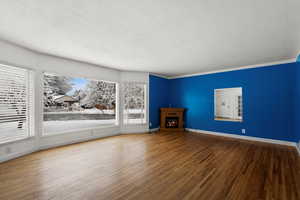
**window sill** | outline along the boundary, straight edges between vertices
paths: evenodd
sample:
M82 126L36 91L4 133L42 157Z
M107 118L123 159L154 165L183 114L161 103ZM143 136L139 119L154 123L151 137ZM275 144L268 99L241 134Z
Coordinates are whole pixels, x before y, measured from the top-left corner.
M233 119L225 118L215 117L214 120L218 121L222 121L235 122L243 122L243 120L241 119Z

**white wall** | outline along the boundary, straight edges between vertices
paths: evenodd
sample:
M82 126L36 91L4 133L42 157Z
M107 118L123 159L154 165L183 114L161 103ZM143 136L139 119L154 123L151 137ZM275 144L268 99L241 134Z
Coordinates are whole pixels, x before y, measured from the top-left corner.
M298 0L288 0L288 18L287 20L289 24L289 27L291 27L289 30L289 35L288 39L290 39L292 40L291 44L294 46L292 46L299 55L300 53L300 13L299 15L300 1ZM298 54L293 55L296 57L297 55Z
M43 109L42 96L43 85L42 76L43 71L78 77L82 77L92 79L111 81L119 83L126 80L133 80L141 82L149 83L149 74L147 73L123 72L89 64L57 57L41 54L0 40L0 63L27 68L33 70L35 75L34 80L35 89L34 94L34 119L35 123L34 130L35 135L34 137L23 140L0 145L0 162L27 154L37 150L57 146L104 137L115 135L122 133L137 132L144 132L148 131L148 124L137 126L132 125L128 127L121 124L117 126L106 128L96 128L57 135L49 136L42 136L42 123L43 119L42 112ZM118 108L118 116L120 116L119 122L122 122L122 116L120 112L121 108ZM118 100L122 102L120 94Z

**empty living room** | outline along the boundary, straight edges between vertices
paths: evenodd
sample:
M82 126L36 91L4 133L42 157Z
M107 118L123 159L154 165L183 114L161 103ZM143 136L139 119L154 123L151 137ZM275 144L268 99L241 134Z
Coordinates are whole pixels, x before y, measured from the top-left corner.
M208 200L300 200L300 0L160 0L129 0L125 1L105 0L74 1L69 0L0 0L0 200Z

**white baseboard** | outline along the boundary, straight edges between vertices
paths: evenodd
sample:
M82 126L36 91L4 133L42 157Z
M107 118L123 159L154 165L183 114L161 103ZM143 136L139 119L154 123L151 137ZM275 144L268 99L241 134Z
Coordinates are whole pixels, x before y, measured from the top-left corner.
M159 129L159 127L155 128L149 129L149 132L157 132Z
M64 146L68 145L73 144L84 142L95 140L103 137L98 137L96 138L88 138L80 139L70 140L65 142L61 142L53 144L49 144L41 145L38 150L44 150L53 148L58 147Z
M64 146L78 143L90 141L99 139L107 137L115 136L115 135L121 135L119 134L112 135L108 135L93 137L89 137L82 139L76 139L63 142L62 142L51 144L40 145L40 148L39 146L38 151L43 150L50 149L52 148Z
M36 149L29 149L25 151L24 151L11 154L8 155L4 157L0 158L0 163L10 160L20 157L25 155L30 154L37 151Z
M296 148L298 152L298 153L300 157L300 144L295 146L297 147Z
M195 129L186 128L187 131L199 133L208 134L212 135L228 137L240 139L254 141L269 143L276 144L291 146L298 148L295 142L284 141L280 140L269 139L265 138L261 138L249 136L245 136L234 134L223 133L219 132L207 131L203 130Z

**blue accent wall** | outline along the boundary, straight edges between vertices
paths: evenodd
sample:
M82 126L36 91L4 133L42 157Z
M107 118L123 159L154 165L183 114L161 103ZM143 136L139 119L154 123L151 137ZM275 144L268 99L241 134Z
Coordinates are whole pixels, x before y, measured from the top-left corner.
M238 134L242 135L241 129L246 129L246 136L250 136L273 139L291 141L295 141L294 122L294 106L293 99L295 90L294 89L296 78L296 62L289 64L285 64L269 67L264 67L241 70L219 73L182 78L170 80L170 104L174 107L182 107L187 109L185 115L186 127L188 128L227 133ZM231 88L234 87L243 87L243 122L238 122L218 121L214 120L214 89L223 88Z
M152 75L150 75L149 80L149 102L150 100L149 107L149 115L150 129L153 128L158 128L160 124L160 108L163 107L168 107L169 101L169 80L164 78L162 78Z
M264 67L241 70L173 79L170 80L151 75L150 78L150 98L149 111L151 125L150 128L155 128L159 127L159 109L162 107L181 107L186 108L185 117L185 127L188 128L249 136L297 142L300 140L300 61L295 63L276 65L277 66ZM223 88L231 88L234 87L243 87L243 122L238 122L218 121L214 120L214 89ZM246 134L241 134L241 129L246 129Z

